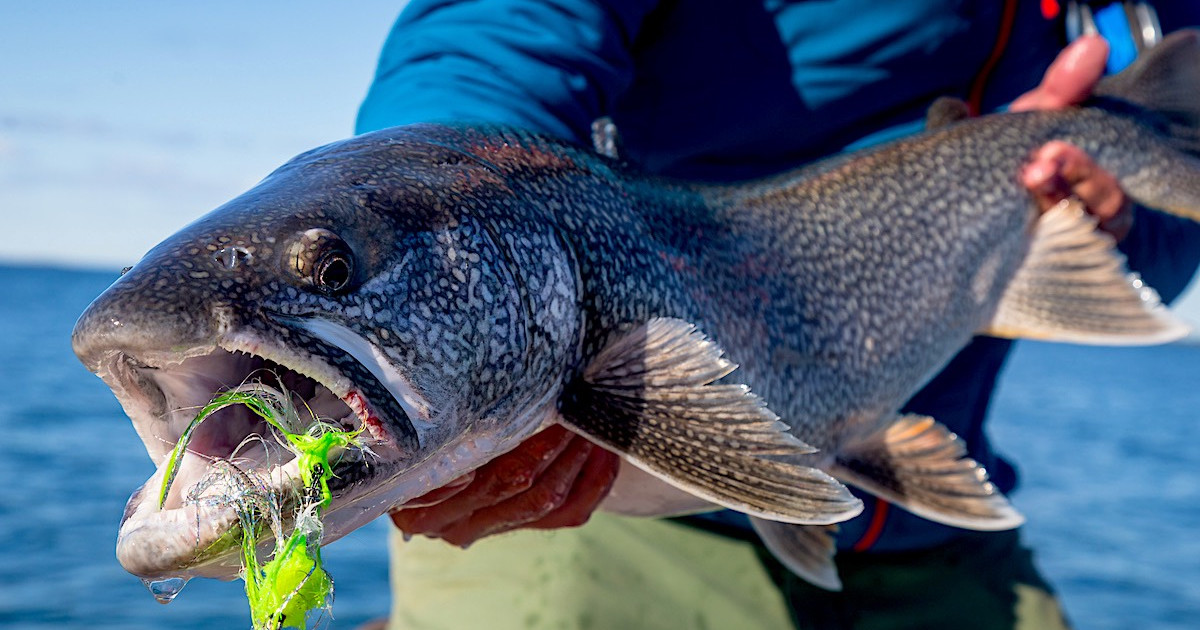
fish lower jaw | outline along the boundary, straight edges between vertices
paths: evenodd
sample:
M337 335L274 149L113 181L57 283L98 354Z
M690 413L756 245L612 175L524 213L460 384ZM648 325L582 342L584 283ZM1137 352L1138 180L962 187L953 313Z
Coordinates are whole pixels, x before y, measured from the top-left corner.
M241 570L243 528L247 522L263 523L260 543L270 539L270 529L265 526L272 510L288 522L303 490L297 458L275 465L250 465L246 462L215 460L197 475L203 459L189 452L172 487L180 487L180 495L165 506L159 507L160 490L167 467L166 460L146 483L131 495L118 533L117 558L127 571L145 579L200 576L227 579L236 578Z
M360 434L354 445L333 449L327 462L334 467L333 500L322 515L328 543L350 530L339 522L353 520L345 506L356 503L360 483L407 456L362 389L331 366L318 360L299 361L243 336L215 341L212 346L184 357L150 361L113 351L97 372L113 387L139 433L150 457L161 464L153 476L130 496L118 534L117 555L124 569L147 580L200 576L230 579L237 577L242 564L243 526L258 529L260 553L275 532L290 530L296 509L305 504L298 459L280 430L242 404L225 405L198 421L197 414L218 396L231 390L268 391L292 409L283 420L288 433L307 433L319 422L333 429ZM176 454L177 461L171 464L172 451L182 442L184 450Z

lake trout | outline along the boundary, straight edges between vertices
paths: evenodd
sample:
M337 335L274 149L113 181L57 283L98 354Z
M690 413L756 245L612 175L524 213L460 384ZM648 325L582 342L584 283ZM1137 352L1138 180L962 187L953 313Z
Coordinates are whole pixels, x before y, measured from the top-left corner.
M794 569L835 586L826 527L861 511L846 482L941 523L982 530L1012 529L1022 519L937 418L900 415L901 405L976 334L1107 344L1161 343L1187 332L1124 267L1110 239L1070 203L1042 215L1016 177L1033 150L1055 139L1081 147L1139 203L1192 218L1200 215L1200 41L1188 31L1170 37L1121 74L1105 81L1083 107L941 122L920 135L764 180L729 186L658 179L570 144L512 129L465 125L415 125L366 134L302 153L250 190L158 244L89 306L72 333L75 352L113 390L160 470L130 499L119 531L118 560L140 577L234 576L239 566L237 513L231 505L199 499L191 490L218 464L257 472L283 494L299 490L288 453L273 453L247 437L272 430L245 410L225 409L196 429L165 501L158 497L169 453L196 414L214 395L258 377L293 394L311 414L363 433L364 444L335 454L332 503L324 514L328 541L491 460L548 423L561 422L678 489L752 516L769 546Z

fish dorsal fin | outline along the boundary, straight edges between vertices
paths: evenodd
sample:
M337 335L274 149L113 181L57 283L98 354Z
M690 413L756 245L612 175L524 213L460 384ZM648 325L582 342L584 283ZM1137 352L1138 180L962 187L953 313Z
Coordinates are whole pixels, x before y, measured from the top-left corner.
M934 130L960 121L970 117L969 105L963 100L955 97L945 96L936 99L927 110L925 125L925 130Z
M834 537L838 530L838 525L794 525L751 517L752 526L771 554L793 573L814 585L829 591L842 591L842 584L834 560L836 549Z
M1098 97L1108 97L1134 103L1164 118L1169 128L1164 135L1177 148L1200 156L1200 99L1195 95L1200 86L1200 30L1182 30L1169 35L1159 44L1145 51L1125 70L1101 81L1093 93Z
M670 318L657 318L636 327L607 345L564 392L561 408L563 421L597 442L623 454L627 460L656 477L714 503L755 516L804 524L826 524L848 519L861 511L863 505L840 483L822 471L797 463L815 450L790 434L786 425L744 384L714 384L736 368L716 345L686 321Z
M1029 253L1006 288L993 318L982 334L1008 338L1024 338L1101 345L1148 345L1168 342L1184 337L1189 328L1167 310L1154 291L1126 269L1123 256L1115 250L1112 237L1096 229L1096 220L1084 212L1079 200L1066 200L1043 214L1038 221Z
M1018 526L1025 520L990 481L983 467L968 457L962 440L944 426L928 416L907 415L882 424L879 428L841 447L831 472L839 478L924 518L955 527L985 531L1010 529Z

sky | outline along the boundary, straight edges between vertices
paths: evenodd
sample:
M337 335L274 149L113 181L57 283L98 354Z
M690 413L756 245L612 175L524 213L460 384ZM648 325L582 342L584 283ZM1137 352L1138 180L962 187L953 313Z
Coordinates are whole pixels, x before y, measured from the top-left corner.
M111 2L0 0L0 217L3 221L0 261L116 269L134 263L146 250L185 224L238 195L296 153L352 134L355 112L368 87L381 45L405 0L289 1L207 0L115 0ZM1195 326L1200 323L1200 293L1194 286L1176 308Z
M4 223L0 260L116 268L131 264L156 243L190 221L244 191L290 157L312 147L352 135L356 109L370 83L379 50L404 0L304 1L118 1L0 0L0 210Z

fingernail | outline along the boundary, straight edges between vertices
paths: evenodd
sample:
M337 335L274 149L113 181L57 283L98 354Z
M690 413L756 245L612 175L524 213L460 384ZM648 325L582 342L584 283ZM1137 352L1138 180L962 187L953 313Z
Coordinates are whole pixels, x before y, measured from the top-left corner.
M1039 163L1034 163L1025 168L1023 179L1026 185L1033 189L1040 189L1045 188L1051 179L1052 171L1043 164Z
M1044 181L1040 182L1034 186L1033 191L1039 195L1059 197L1065 194L1054 178L1049 178Z

